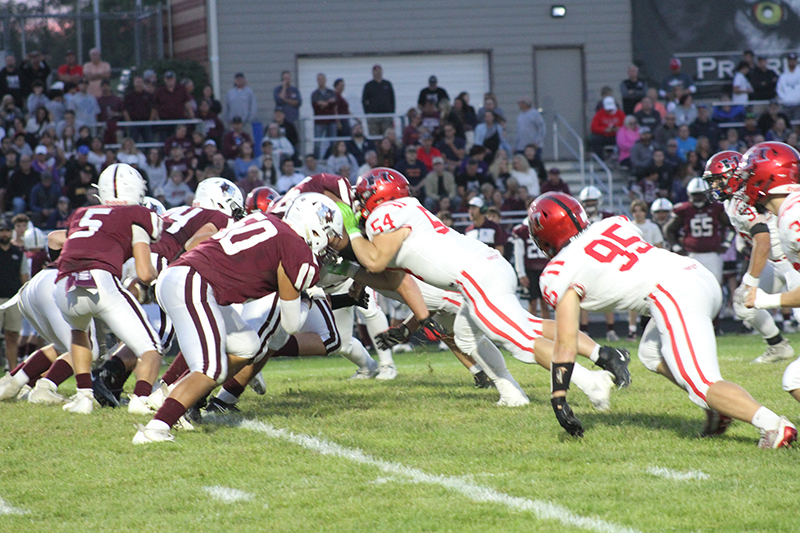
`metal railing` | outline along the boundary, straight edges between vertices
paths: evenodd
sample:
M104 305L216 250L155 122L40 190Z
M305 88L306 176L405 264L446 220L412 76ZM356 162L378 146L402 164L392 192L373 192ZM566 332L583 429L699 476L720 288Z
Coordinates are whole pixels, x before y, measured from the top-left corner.
M510 224L514 224L514 225L525 222L527 218L527 211L501 211L501 216L500 225L504 226ZM452 213L453 221L453 228L465 228L471 224L468 213L458 212L456 213Z
M318 120L356 120L360 122L364 128L365 138L372 140L378 140L382 139L383 135L371 135L369 132L368 119L392 118L394 123L393 126L400 140L402 137L402 131L407 122L407 118L405 114L390 113L381 113L377 114L324 115L323 116L301 117L299 119L301 126L299 130L301 137L301 145L304 147L303 154L313 152L314 142L326 142L347 141L352 139L352 136L314 137L314 123Z
M593 152L592 151L589 161L589 171L591 184L597 186L603 193L608 195L610 205L614 206L614 198L613 173L603 159ZM606 174L606 183L605 185L595 171L595 164L598 164L600 170Z
M585 144L583 139L560 114L556 113L553 118L553 140L554 160L560 161L559 152L559 147L562 143L572 156L578 161L581 181L581 186L585 186ZM562 135L558 124L562 124L564 129L570 134L577 144L577 149L570 145L567 138Z

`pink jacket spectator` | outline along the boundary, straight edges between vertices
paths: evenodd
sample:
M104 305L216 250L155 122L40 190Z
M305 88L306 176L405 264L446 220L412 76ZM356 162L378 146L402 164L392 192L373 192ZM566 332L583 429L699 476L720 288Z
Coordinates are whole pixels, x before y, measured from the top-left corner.
M618 147L619 155L619 161L630 159L631 149L635 143L639 138L639 130L638 125L635 131L623 126L617 131L616 138L616 143Z

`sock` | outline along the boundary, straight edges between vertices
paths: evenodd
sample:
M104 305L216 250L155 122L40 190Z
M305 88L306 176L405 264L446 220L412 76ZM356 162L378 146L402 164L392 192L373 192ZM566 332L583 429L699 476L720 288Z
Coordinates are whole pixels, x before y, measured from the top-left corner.
M479 365L475 364L470 367L469 370L473 376L481 372L483 370L482 369Z
M222 391L224 391L234 398L239 398L245 389L245 385L241 385L236 379L232 378L223 384ZM223 401L228 401L223 399Z
M295 357L299 356L299 348L297 340L294 336L290 336L286 344L275 352L272 357Z
M637 326L634 324L635 325L631 325L629 324L628 330L630 334L635 334L637 330Z
M607 331L614 331L615 325L614 323L608 324L607 322Z
M768 345L773 346L778 344L784 340L781 334L779 333L773 337L766 339L766 341Z
M167 425L167 429L171 428L186 411L186 407L176 400L168 397L161 408L157 412L154 417L154 421L149 422L147 428L156 429L150 426L158 420ZM160 427L164 427L156 424L156 428Z
M29 377L24 370L21 370L14 375L13 376L13 382L20 387L21 387L27 384L31 381Z
M27 378L25 383L20 383L24 385L32 378L37 378L51 367L52 363L41 350L38 350L27 359L20 373L24 374Z
M128 379L132 373L132 370L125 370L120 376L116 377L111 380L111 385L109 388L114 391L117 390L121 391Z
M763 406L762 405L756 412L752 419L751 424L760 429L766 431L774 429L777 427L780 421L780 417L770 410Z
M92 390L91 373L83 373L81 374L76 374L75 376L76 384L78 389L85 389Z
M161 379L168 385L171 385L179 380L186 370L188 370L188 366L182 353L180 351Z
M50 380L57 386L61 384L73 374L73 369L66 361L59 359L54 362L50 369L45 375L44 377ZM91 380L88 387L91 388Z
M137 380L133 393L136 396L145 397L149 396L152 392L152 385L146 381L142 380Z
M595 344L595 345L590 355L589 354L589 358L592 362L596 362L599 359L600 345Z
M234 395L229 392L224 388L223 388L217 393L216 398L222 402L229 405L234 404L238 401L238 396Z
M592 372L587 369L579 364L574 365L573 373L571 379L571 383L573 384L581 390L585 392L586 388L592 386L593 379Z
M17 374L22 368L26 363L28 361L20 361L15 368L10 371L10 375L13 376Z

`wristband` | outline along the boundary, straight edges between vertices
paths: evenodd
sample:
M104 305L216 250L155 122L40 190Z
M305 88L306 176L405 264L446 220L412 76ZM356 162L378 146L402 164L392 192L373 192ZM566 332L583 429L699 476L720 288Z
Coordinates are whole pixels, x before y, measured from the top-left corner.
M781 293L772 294L764 292L761 289L757 289L754 303L754 307L760 309L773 309L782 307L781 302Z
M758 287L759 283L759 278L753 276L748 273L745 273L741 282L745 285L752 287Z

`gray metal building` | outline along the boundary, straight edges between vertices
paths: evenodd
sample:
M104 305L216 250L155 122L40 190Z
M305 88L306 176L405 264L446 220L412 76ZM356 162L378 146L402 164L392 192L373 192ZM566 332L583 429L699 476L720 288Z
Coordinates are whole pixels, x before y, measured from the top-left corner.
M385 76L397 87L405 84L417 91L426 85L428 76L435 73L453 98L469 84L474 108L482 104L481 86L494 92L509 121L508 134L513 137L518 98L531 94L550 124L554 113L560 113L580 132L586 131L602 86L611 85L616 91L632 58L630 0L570 0L558 5L566 10L565 17L552 17L553 0L479 2L475 0L379 0L296 0L288 3L258 0L206 1L210 31L216 28L217 46L213 35L208 35L211 72L219 72L218 84L220 97L230 87L235 72L244 71L258 98L260 121L269 120L274 104L271 90L279 83L281 70L291 70L305 102L300 115L311 116L310 96L316 85L312 75L317 68L329 68L328 81L331 87L337 71L345 72L348 88L345 94L354 112L360 109L361 88L372 76L368 66L359 79L352 67L396 59L394 72L384 68ZM463 55L469 62L448 72L448 59ZM405 103L399 97L397 113L405 112Z

